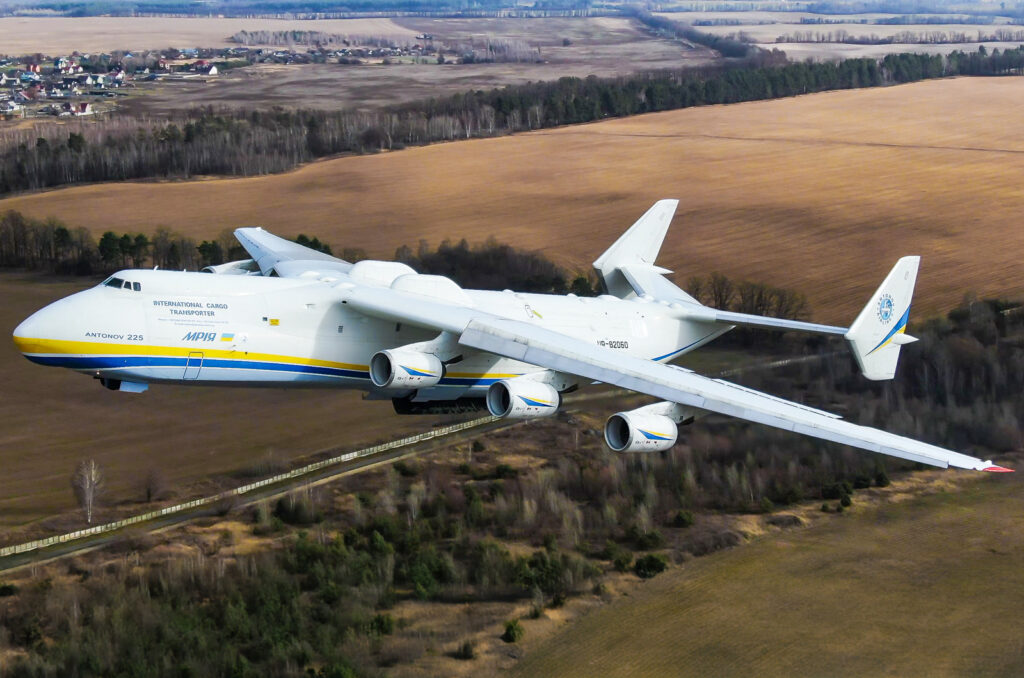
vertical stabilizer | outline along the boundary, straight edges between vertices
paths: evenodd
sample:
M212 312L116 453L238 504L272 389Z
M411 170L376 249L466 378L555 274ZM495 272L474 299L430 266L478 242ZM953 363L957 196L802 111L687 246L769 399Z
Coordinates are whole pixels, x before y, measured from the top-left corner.
M609 294L624 298L633 294L633 288L619 270L628 266L636 267L643 266L654 268L654 264L677 207L679 201L674 199L665 199L657 202L603 253L593 264L594 269L607 288Z
M874 380L885 380L894 378L901 346L916 340L905 333L920 260L919 256L908 256L900 259L851 326L845 336L848 341L865 377Z

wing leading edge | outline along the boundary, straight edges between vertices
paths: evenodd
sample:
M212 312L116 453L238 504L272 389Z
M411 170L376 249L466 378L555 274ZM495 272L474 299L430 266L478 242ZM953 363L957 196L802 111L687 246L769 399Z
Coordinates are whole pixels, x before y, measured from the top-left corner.
M898 435L845 421L836 416L720 380L708 378L686 370L627 355L524 322L501 318L475 309L459 308L383 289L356 288L348 291L346 300L354 309L367 314L457 334L462 345L554 370L610 384L670 401L842 444L944 468L951 466L980 471L1005 471L993 463Z

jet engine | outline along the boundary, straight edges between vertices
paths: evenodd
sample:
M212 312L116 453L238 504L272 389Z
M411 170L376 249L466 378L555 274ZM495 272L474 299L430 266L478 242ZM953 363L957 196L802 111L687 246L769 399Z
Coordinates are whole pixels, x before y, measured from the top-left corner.
M217 265L213 265L202 268L201 272L225 275L259 275L260 273L258 266L252 258L245 260L235 261Z
M390 389L416 389L434 386L440 381L444 374L444 367L440 359L435 355L418 351L398 349L390 349L377 352L372 356L369 370L372 383L379 388Z
M554 415L561 401L558 391L548 384L528 379L511 379L496 382L489 387L486 399L488 409L493 416L513 418L533 418Z
M678 436L678 424L689 424L694 420L695 411L690 408L670 402L661 402L634 410L615 414L610 417L606 423L604 431L605 440L610 449L616 452L654 452L668 450L676 443Z

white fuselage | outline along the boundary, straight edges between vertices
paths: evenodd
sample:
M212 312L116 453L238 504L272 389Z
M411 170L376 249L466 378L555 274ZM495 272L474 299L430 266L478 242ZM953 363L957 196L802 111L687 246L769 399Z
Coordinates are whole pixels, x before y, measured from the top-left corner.
M33 362L64 367L102 378L144 383L159 382L184 384L348 388L378 391L369 380L368 363L375 352L433 339L437 332L365 316L338 302L337 277L328 280L140 270L118 272L113 279L129 283L117 288L104 284L55 302L27 319L14 332L19 349ZM632 355L666 362L713 339L727 329L720 325L683 321L670 316L662 305L648 301L482 291L465 291L474 306L495 315L528 322ZM449 365L439 384L416 395L419 400L441 400L481 396L494 381L544 371L538 367L486 353L467 351L458 362Z

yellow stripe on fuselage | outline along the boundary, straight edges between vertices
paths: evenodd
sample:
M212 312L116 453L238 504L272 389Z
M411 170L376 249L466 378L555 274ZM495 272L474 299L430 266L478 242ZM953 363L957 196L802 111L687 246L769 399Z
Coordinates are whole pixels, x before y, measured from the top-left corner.
M61 354L94 356L127 355L186 357L191 353L201 352L208 358L240 359L263 362L285 362L295 364L366 371L369 366L302 357L231 350L214 349L207 346L190 346L184 347L129 344L26 338L14 336L14 341L20 351L29 354Z
M190 346L184 347L61 340L30 338L14 336L13 339L20 352L27 354L96 356L127 355L186 357L191 353L202 352L206 358L220 358L261 362L281 362L294 364L364 371L369 370L367 365L353 364L302 357L231 350L214 349L206 346ZM474 373L452 372L444 376L454 378L485 378L496 379L513 378L521 375L501 373Z

